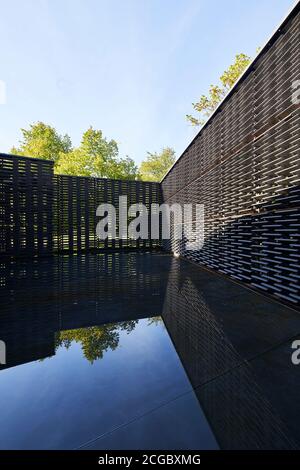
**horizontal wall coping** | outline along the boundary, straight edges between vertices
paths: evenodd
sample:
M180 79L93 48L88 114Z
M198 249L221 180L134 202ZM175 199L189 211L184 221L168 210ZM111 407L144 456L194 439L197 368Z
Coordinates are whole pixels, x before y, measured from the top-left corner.
M62 177L77 178L84 178L98 180L104 180L104 181L108 180L112 181L128 183L133 182L131 183L148 184L158 185L161 183L158 181L153 181L137 180L119 179L99 177L85 176L76 175L58 174L54 174L54 176ZM55 161L40 158L25 156L16 155L14 154L0 153L0 158L14 158L33 161L37 161L51 164L53 166Z
M14 158L23 159L25 162L26 160L35 161L46 162L50 164L54 165L54 161L40 158L30 157L18 155L13 154L1 153L0 154L0 158Z

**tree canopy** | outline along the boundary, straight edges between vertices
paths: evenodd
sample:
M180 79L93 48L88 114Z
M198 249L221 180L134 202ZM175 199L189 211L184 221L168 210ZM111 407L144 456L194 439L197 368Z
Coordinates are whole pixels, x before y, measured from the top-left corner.
M23 136L19 147L14 147L10 150L12 154L34 157L49 160L57 161L59 157L60 153L67 153L71 151L72 145L70 137L66 134L62 136L57 132L55 128L42 122L37 122L37 123L30 125L28 130L24 129L21 130Z
M138 169L133 159L127 156L124 158L119 157L118 143L114 140L107 140L103 135L102 130L96 130L91 127L83 133L82 139L79 147L73 149L70 137L67 134L62 136L57 132L55 128L41 122L30 125L28 130L21 129L23 137L18 148L14 147L10 150L13 154L46 159L55 161L54 171L58 174L99 177L121 179L137 179L138 175Z
M101 131L90 127L83 133L80 145L74 148L68 134L60 135L54 127L40 121L30 125L28 129L21 129L22 137L19 146L11 149L11 154L40 158L54 161L54 171L58 174L132 180L141 179L145 181L160 181L175 161L175 151L169 147L164 147L160 153L147 152L147 156L138 169L133 159L128 156L121 158L119 154L118 143L114 140L108 140ZM250 62L250 57L243 53L235 55L235 61L223 73L220 78L220 83L216 85L211 85L207 95L201 95L198 101L192 104L194 111L198 114L185 116L193 126L202 126L243 72Z
M62 174L82 176L103 177L118 179L136 179L138 175L138 170L134 160L128 157L120 158L116 140L107 140L103 135L101 130L94 130L91 126L83 135L81 143L79 147L67 153L61 153L57 162L55 169L56 173Z
M236 55L234 63L230 65L228 69L224 71L220 78L220 85L211 85L209 89L208 95L201 95L199 100L191 105L198 114L196 116L190 115L186 115L187 120L194 126L202 126L213 112L234 84L244 71L251 61L251 58L245 54L241 53Z
M160 181L166 173L176 160L175 151L171 148L167 147L162 149L161 153L152 153L148 152L146 160L141 163L139 171L141 179L145 181Z
M134 330L138 320L130 320L132 321L122 322L118 324L108 324L101 326L95 326L73 330L68 330L57 333L55 340L55 347L56 351L60 347L64 347L69 350L73 341L80 344L82 349L83 355L92 365L94 361L103 358L105 352L109 350L114 351L119 346L120 336L120 332L125 331L129 334Z

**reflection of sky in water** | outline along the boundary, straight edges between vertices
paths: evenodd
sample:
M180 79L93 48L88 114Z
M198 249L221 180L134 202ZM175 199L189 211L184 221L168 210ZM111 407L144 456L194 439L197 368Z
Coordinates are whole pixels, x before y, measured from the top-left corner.
M61 348L69 349L73 347L77 344L81 345L81 349L84 357L91 363L99 359L102 359L104 354L109 351L115 351L119 346L121 340L126 341L124 336L131 334L142 320L130 320L130 321L108 324L100 326L95 326L73 330L61 331L56 334L55 343L56 352ZM144 332L146 333L144 339L146 344L147 338L147 326L156 325L164 326L161 317L153 317L144 322L143 328L140 328L139 336L142 337Z
M143 447L151 446L154 438L161 431L165 434L158 439L163 448L180 445L184 448L210 447L215 446L215 442L165 327L159 317L58 332L55 337L56 353L51 357L10 368L0 371L0 404L2 412L0 434L1 448L74 448L90 442L93 448L120 447L120 433L130 426L129 433L137 433ZM137 445L133 439L131 446ZM187 435L189 429L193 436Z
M300 328L300 318L297 312L186 262L161 253L117 253L81 255L2 262L0 266L0 338L6 342L7 364L0 367L0 401L1 411L0 448L70 448L82 446L97 449L202 449L215 447L215 441L202 411L203 407L222 449L292 449L300 439L297 387L292 386L295 382L295 368L290 359L290 340Z

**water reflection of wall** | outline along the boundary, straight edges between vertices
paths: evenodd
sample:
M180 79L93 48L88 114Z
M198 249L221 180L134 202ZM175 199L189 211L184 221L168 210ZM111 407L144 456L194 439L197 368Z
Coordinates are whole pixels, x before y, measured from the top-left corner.
M7 343L7 364L2 369L53 355L56 348L64 342L73 341L87 342L87 359L93 361L100 357L106 347L115 346L117 338L113 323L118 323L121 328L133 328L136 320L161 314L200 402L222 448L227 449L242 449L295 448L300 439L297 415L294 411L296 404L291 400L286 408L277 406L281 399L279 388L274 390L272 398L267 387L274 387L276 380L270 379L263 385L257 362L251 359L263 357L265 352L281 344L300 330L300 317L290 309L271 301L190 263L161 254L128 254L114 253L109 255L85 255L2 264L0 278L1 311L0 316L0 338Z
M226 310L225 293L217 292L218 281L214 293L220 304L209 301L213 298L205 295L206 290L213 290L208 272L203 275L199 269L195 272L186 269L185 265L174 261L170 271L170 275L164 303L163 319L192 384L222 449L288 449L297 447L290 431L260 385L253 366L247 359L250 355L244 347L239 347L232 333L236 326L237 319ZM234 286L237 290L235 303L239 301L239 287L229 283L229 290ZM251 336L251 312L249 312L249 333ZM229 316L229 322L223 321L224 316ZM241 341L244 333L240 331ZM220 280L224 287L224 280Z
M0 268L0 296L1 302L0 325L0 339L6 342L7 356L7 364L2 369L50 356L55 354L56 333L63 330L78 329L120 322L129 325L131 321L161 314L170 260L168 256L157 254L147 255L132 253L112 253L107 255L99 254L81 255L2 262Z

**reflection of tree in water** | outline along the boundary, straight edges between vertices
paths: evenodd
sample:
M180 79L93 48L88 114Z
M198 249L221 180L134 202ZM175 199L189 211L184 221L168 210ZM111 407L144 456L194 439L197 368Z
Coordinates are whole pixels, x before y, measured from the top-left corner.
M156 326L160 325L164 327L164 324L161 316L154 316L148 319L148 326L154 325Z
M77 343L81 343L82 350L85 358L92 363L98 359L102 358L105 352L109 350L114 350L118 347L120 336L120 331L126 331L128 334L133 331L139 320L133 320L131 321L123 322L115 324L108 324L101 326L96 326L74 330L61 331L56 334L55 345L56 350L62 346L68 349L73 341Z

